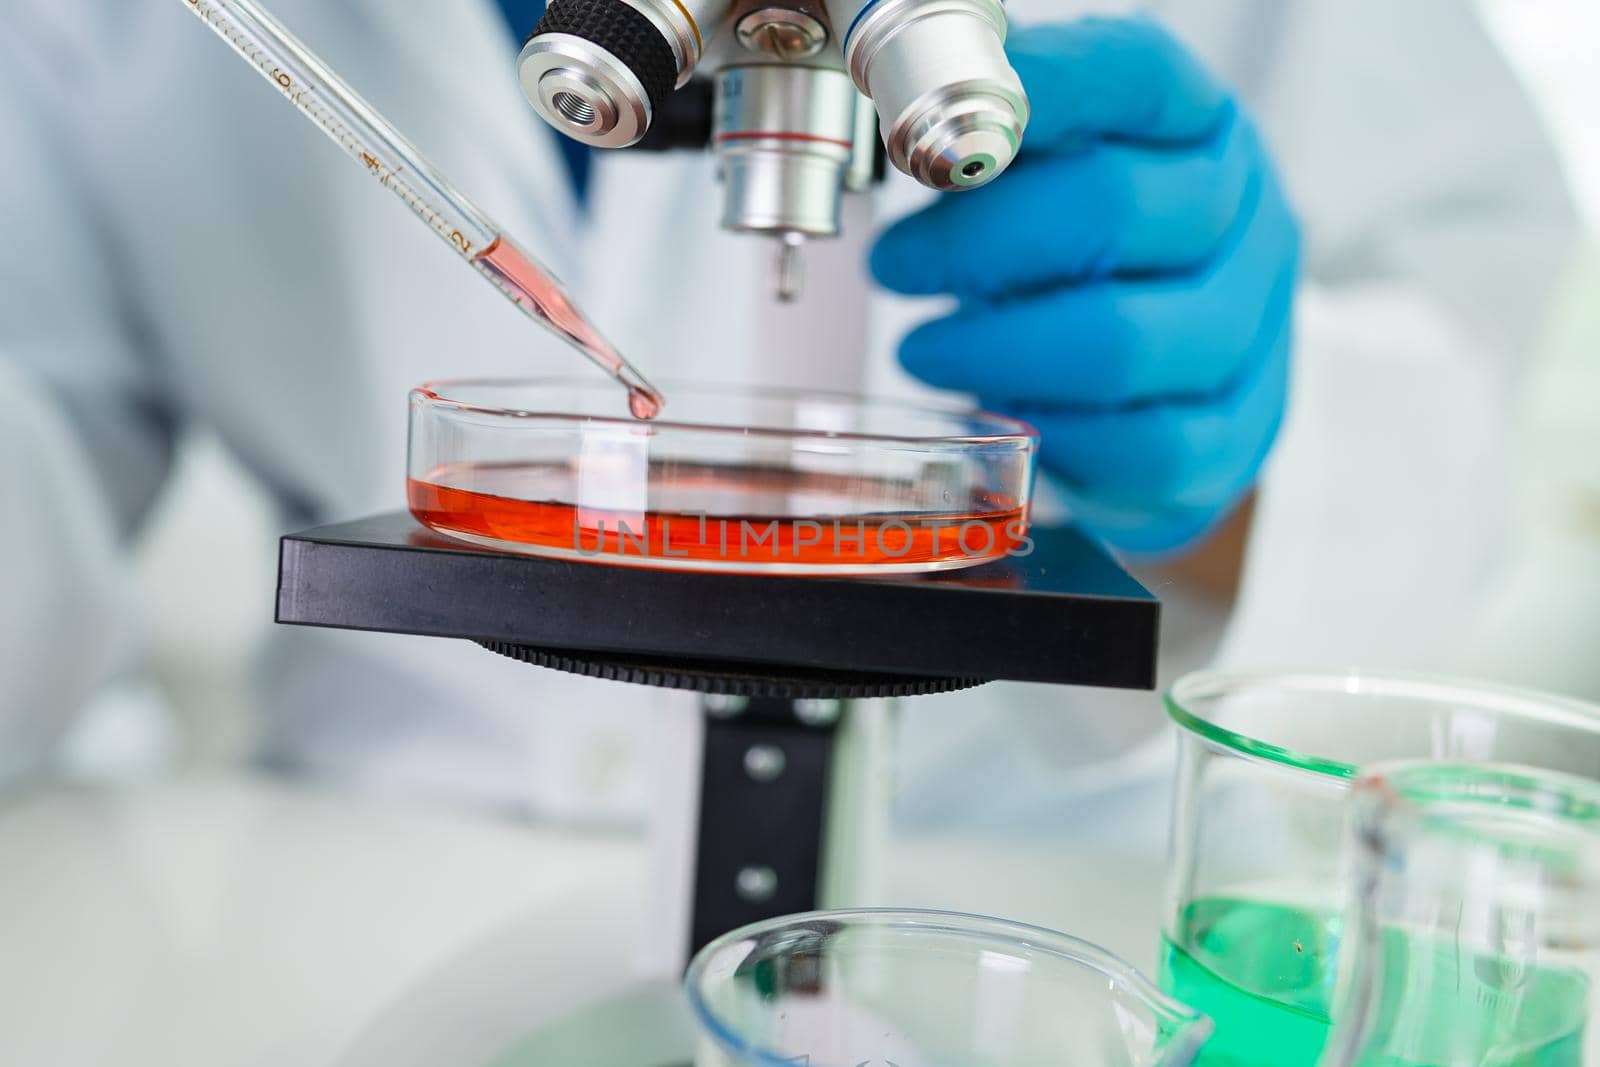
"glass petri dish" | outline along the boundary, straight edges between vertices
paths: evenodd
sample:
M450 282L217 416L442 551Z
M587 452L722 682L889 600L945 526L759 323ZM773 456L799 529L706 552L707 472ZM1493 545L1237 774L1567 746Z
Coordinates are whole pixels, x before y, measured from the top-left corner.
M945 570L982 564L1025 549L1037 441L1034 429L1013 419L955 408L917 407L838 394L669 383L665 417L648 423L633 419L614 384L557 379L440 381L411 392L407 500L416 519L441 534L487 547L546 557L630 566L782 574L885 574Z

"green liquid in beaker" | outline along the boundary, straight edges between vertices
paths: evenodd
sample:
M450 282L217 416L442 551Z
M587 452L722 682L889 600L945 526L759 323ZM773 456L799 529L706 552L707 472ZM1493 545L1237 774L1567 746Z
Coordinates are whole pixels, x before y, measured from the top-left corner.
M1258 901L1214 898L1192 902L1180 922L1179 943L1164 939L1161 984L1174 997L1211 1017L1217 1029L1198 1060L1201 1067L1309 1067L1316 1062L1327 1036L1339 923L1337 916Z
M1178 930L1183 943L1164 942L1162 988L1213 1019L1217 1031L1198 1059L1199 1067L1314 1067L1327 1039L1340 925L1337 916L1257 901L1213 897L1192 903ZM1369 1051L1356 1062L1361 1067L1580 1067L1587 981L1578 972L1530 967L1505 958L1467 952L1452 944L1408 938L1393 930L1384 938L1384 968L1393 999L1381 1005Z

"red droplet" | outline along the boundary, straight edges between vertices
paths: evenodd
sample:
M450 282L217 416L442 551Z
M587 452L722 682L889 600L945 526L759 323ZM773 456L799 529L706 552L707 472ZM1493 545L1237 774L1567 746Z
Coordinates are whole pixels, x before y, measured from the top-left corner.
M656 418L660 413L663 403L659 396L649 391L637 388L630 390L629 399L629 408L634 417L641 420L650 420Z

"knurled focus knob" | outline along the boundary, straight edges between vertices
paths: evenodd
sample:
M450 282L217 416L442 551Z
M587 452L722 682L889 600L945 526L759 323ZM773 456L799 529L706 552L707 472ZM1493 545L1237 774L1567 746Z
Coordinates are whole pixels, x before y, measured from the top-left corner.
M681 64L661 26L624 0L553 0L518 58L518 75L525 93L535 109L552 126L571 137L596 147L625 147L641 139L679 78Z

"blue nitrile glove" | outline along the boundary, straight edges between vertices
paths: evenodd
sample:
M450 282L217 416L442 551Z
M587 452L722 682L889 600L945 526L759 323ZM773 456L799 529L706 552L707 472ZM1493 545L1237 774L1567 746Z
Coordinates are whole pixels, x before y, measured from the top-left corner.
M915 329L901 342L900 359L909 372L935 386L973 393L987 406L1029 420L1042 432L1041 462L1067 489L1075 517L1114 546L1136 553L1170 552L1201 537L1248 493L1279 427L1285 404L1291 309L1298 259L1298 228L1255 129L1226 92L1179 43L1148 18L1100 19L1013 30L1007 49L1032 103L1024 148L1010 171L980 190L951 194L887 229L872 252L872 269L883 285L906 294L955 294L959 310Z

